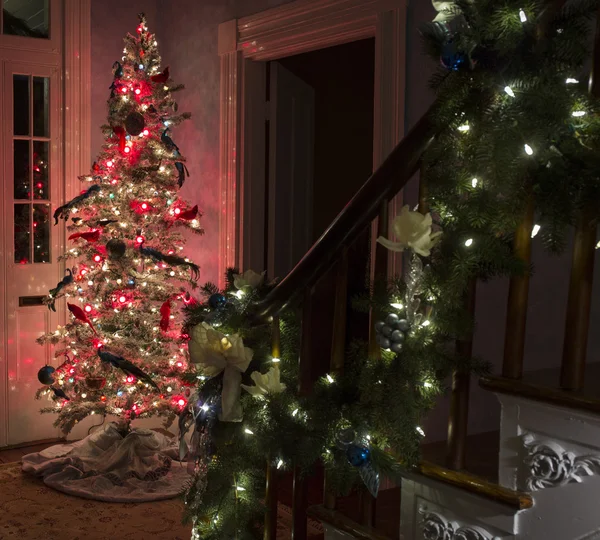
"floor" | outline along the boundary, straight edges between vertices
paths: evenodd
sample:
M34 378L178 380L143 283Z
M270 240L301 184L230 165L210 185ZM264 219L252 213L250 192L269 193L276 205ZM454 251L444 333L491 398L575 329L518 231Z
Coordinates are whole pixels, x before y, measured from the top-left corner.
M467 453L466 458L468 471L493 482L497 481L497 464L499 445L499 432L489 432L468 436ZM377 530L391 537L397 537L398 531L398 521L397 516L400 505L400 488L394 488L382 492L377 502ZM0 451L0 463L8 463L20 460L23 455L42 450L56 442L47 442L29 446ZM423 459L439 464L444 465L446 442L437 442L425 445L422 450ZM320 504L322 495L321 489L323 484L322 477L317 474L309 484L309 504ZM356 516L358 511L358 500L356 496L351 496L339 501L339 510L349 516ZM280 500L285 504L291 505L292 493L292 477L284 479L280 485Z

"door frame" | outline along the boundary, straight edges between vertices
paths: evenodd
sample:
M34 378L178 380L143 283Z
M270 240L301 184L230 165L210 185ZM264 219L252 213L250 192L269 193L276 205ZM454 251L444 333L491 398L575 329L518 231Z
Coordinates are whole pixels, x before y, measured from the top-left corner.
M9 61L49 66L60 70L59 96L58 157L57 178L60 204L78 194L80 190L78 176L88 171L90 166L91 106L91 0L50 0L51 19L50 40L45 40L16 36L0 36L0 47L8 52ZM3 255L0 261L0 447L6 446L8 439L8 410L9 384L7 370L7 323L9 315L7 308L7 265L13 261L6 261L7 248L5 235L0 235L0 251ZM66 229L64 223L56 233L58 237L58 252L52 251L53 259L65 250ZM58 314L59 324L65 324L66 316L63 309ZM4 230L12 230L13 224L3 219ZM64 262L59 267L59 276L64 275ZM4 140L4 125L2 129L0 140Z
M404 136L406 61L407 0L298 0L251 16L220 23L218 30L218 51L220 59L220 131L219 284L223 285L226 268L231 267L261 269L255 253L264 251L264 233L256 224L264 217L264 203L259 197L264 195L265 152L262 131L264 127L264 77L260 74L266 61L368 38L375 37L375 72L373 165L374 171ZM389 256L389 271L392 275L401 273L401 256ZM399 213L403 198L401 193L390 202L390 220Z

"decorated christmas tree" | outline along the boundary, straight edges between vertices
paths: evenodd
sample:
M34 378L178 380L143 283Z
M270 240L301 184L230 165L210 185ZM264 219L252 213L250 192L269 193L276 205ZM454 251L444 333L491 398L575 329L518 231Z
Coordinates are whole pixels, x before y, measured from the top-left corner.
M158 415L176 415L186 406L190 391L184 382L188 368L186 336L182 334L182 308L190 298L187 289L195 286L200 269L183 254L186 231L202 234L197 206L191 206L179 198L178 193L188 175L185 160L170 135L171 129L189 117L189 113L178 113L173 94L184 87L171 81L168 67L161 71L157 40L148 30L145 18L142 14L135 35L126 35L122 59L113 63L114 80L110 88L108 123L102 127L106 140L90 174L81 177L82 193L55 211L55 223L66 221L69 247L60 259L66 262L66 275L47 296L48 309L56 310L57 303L66 300L68 323L54 332L40 337L39 344L54 344L57 358L64 359L59 367L45 366L39 370L39 379L43 386L36 395L51 398L54 403L41 411L57 413L56 425L68 433L77 422L90 415L115 415L127 421Z

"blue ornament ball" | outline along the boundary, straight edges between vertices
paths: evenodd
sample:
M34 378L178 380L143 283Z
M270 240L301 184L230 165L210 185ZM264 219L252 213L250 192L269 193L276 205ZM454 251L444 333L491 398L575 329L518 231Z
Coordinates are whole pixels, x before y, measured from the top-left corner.
M38 379L41 384L46 385L52 385L55 381L53 376L52 376L55 371L54 367L47 365L43 367L38 371Z
M208 301L210 307L214 309L218 309L223 307L226 305L227 301L226 297L223 295L219 293L214 293L216 294L211 295Z
M456 43L453 39L449 39L443 46L440 60L443 66L447 69L457 71L463 68L469 64L469 60L468 55L464 52L459 50Z
M381 332L382 329L385 324L383 321L379 321L375 322L375 328L376 332Z
M366 447L353 444L347 447L346 454L347 458L351 465L355 467L360 467L369 461L370 457L370 450Z
M397 322L396 326L399 330L403 332L407 332L410 328L410 323L405 319L401 319Z

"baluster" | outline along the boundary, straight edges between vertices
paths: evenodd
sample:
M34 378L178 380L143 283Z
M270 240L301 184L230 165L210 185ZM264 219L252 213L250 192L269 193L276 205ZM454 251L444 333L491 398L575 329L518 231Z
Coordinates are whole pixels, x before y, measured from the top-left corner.
M299 363L299 396L309 395L312 390L312 378L313 370L311 365L312 345L313 291L312 287L307 287L304 293L304 298L302 306L301 339ZM307 478L302 473L299 466L294 467L292 513L292 540L307 540L307 522L308 488Z
M457 470L465 468L465 461L466 441L468 425L468 417L470 374L458 371L454 371L452 379L452 386L448 427L448 446L447 465L452 469ZM475 310L476 284L477 279L472 277L465 295L464 304L470 316L474 316ZM470 357L472 353L472 332L466 339L457 341L456 346L456 352L463 357Z
M341 256L336 265L335 278L336 280L334 302L334 314L332 338L330 368L331 374L339 374L343 371L344 365L346 343L348 286L348 248L344 248ZM326 509L334 510L336 506L336 502L335 493L331 490L326 473L325 479L323 503Z
M521 379L523 374L524 349L525 345L529 284L530 275L529 268L531 257L531 247L532 243L531 234L534 218L534 203L533 196L530 192L524 215L515 232L513 247L514 256L524 262L525 274L511 277L509 287L506 324L503 367L502 372L504 377L515 379Z
M266 481L265 514L264 540L276 540L277 528L278 483L278 471L274 462L274 458L272 455L267 462ZM279 316L274 316L272 322L272 334L271 353L273 358L280 358L281 354L280 345L280 335Z
M584 384L585 368L589 328L591 303L593 286L594 262L597 227L595 215L592 207L588 205L581 210L576 226L572 256L572 263L567 307L561 371L561 385L563 389L576 391L582 389ZM600 9L596 21L596 28L593 59L589 83L590 94L595 98L600 98Z

